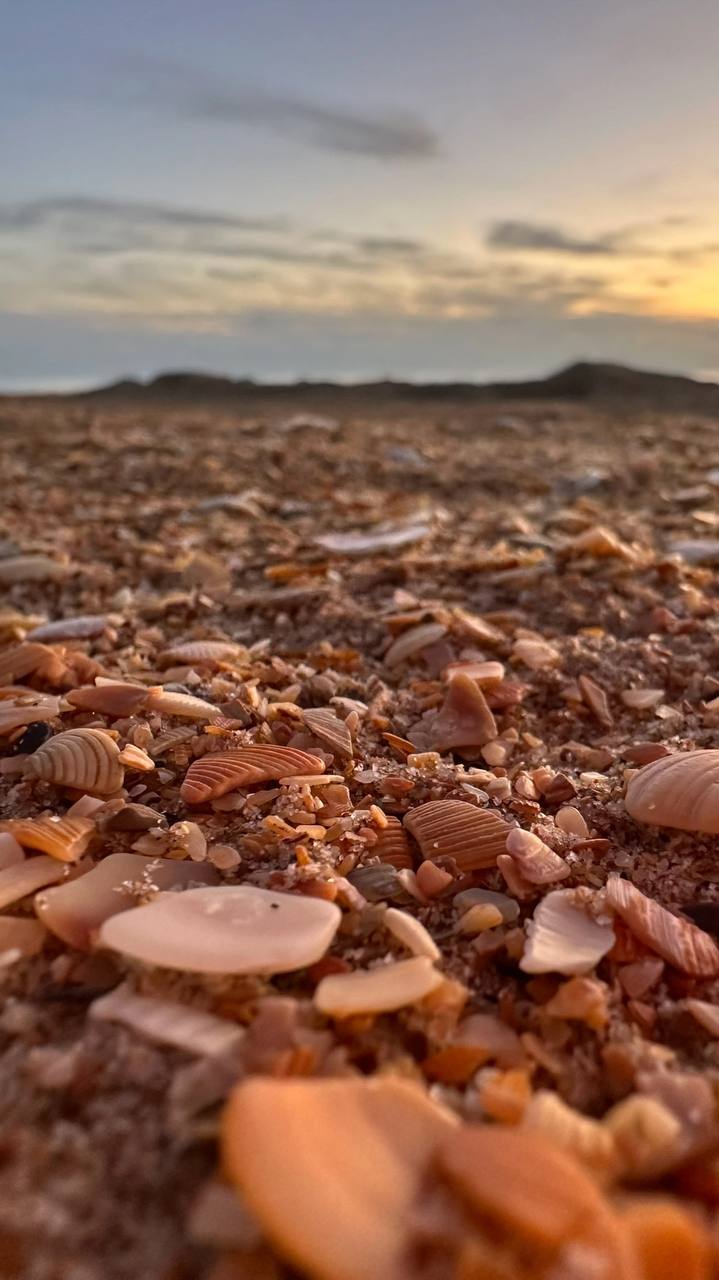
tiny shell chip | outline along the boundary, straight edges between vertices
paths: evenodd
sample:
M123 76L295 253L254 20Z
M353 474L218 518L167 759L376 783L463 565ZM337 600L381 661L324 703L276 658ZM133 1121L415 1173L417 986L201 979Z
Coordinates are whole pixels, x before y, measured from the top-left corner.
M365 532L353 531L330 533L317 536L314 540L315 544L331 552L350 555L362 555L391 550L419 541L431 531L428 524L407 525L392 529L376 529Z
M441 623L429 622L412 627L402 633L390 646L384 656L384 662L386 666L392 668L401 664L444 637L447 633L447 627Z
M149 964L182 971L227 974L274 974L295 971L317 962L324 956L340 924L341 912L336 905L322 899L270 891L246 885L226 886L190 889L182 893L162 893L151 903L111 917L100 928L99 937L102 945Z
M413 867L413 858L409 840L400 820L393 816L387 815L387 826L377 831L377 839L372 848L372 854L379 858L380 863L390 865L398 869Z
M251 1079L235 1088L224 1114L221 1139L223 1168L278 1253L306 1276L319 1280L407 1280L415 1273L406 1258L408 1218L434 1147L456 1122L453 1115L431 1099L413 1082L387 1076L380 1078L304 1080Z
M116 718L131 716L144 706L148 696L148 690L144 687L122 682L83 687L69 691L66 695L67 701L75 708L94 711Z
M685 918L675 916L655 901L645 895L627 880L611 874L607 882L606 891L609 904L625 922L631 932L643 943L680 971L696 977L713 977L719 973L719 949L711 937Z
M26 694L23 690L22 700L9 699L0 701L0 735L8 734L15 729L34 723L52 720L60 714L60 698L51 695L38 693L28 690Z
M22 846L46 853L62 862L76 862L86 850L95 832L95 823L88 817L59 817L45 816L32 819L15 819L7 821L6 828Z
M157 889L164 890L197 882L215 884L218 878L216 872L207 864L198 865L191 862L147 857L130 853L116 853L107 856L85 875L36 895L34 903L37 915L46 927L68 944L82 950L89 949L100 926L112 916L136 907L139 894Z
M204 755L191 763L180 790L181 799L190 804L200 804L238 789L262 782L298 775L324 773L324 762L318 757L294 748L272 745L259 745Z
M317 1009L328 1016L338 1018L392 1011L418 1002L444 982L443 975L435 969L430 958L422 954L412 959L378 965L374 968L327 976L321 980L315 991L314 1002Z
M566 861L545 844L536 834L515 827L508 834L506 844L507 851L515 862L522 877L531 884L545 884L565 878L570 874L571 869Z
M670 755L653 761L642 768L630 779L626 792L625 803L628 812L636 820L644 823L709 834L719 834L719 749L704 749Z
M121 751L119 758L122 764L130 771L147 772L153 771L157 766L154 761L144 750L132 743L127 743Z
M239 646L231 642L204 640L202 641L190 641L171 646L160 655L160 661L163 666L188 664L195 665L213 665L218 663L229 662L238 657L241 652Z
M164 690L163 686L153 686L147 690L146 709L158 712L165 715L193 721L213 721L222 718L222 712L220 708L202 699L189 694Z
M104 633L108 625L108 621L106 617L98 615L84 615L72 618L62 619L43 624L27 634L26 639L31 641L54 642L71 639L82 639L93 638Z
M314 736L329 747L333 754L350 758L353 754L353 745L351 735L348 727L329 707L303 710L303 718L306 726Z
M55 736L39 748L30 758L26 767L27 774L49 782L98 795L111 795L123 785L124 773L117 744L108 734L96 729L80 728L66 731Z
M41 950L47 933L39 922L31 919L0 915L0 964L4 954L8 952L17 952L19 956L30 956L38 954Z
M32 555L28 554L0 559L0 585L7 586L28 582L58 580L66 576L68 570L66 566L43 555Z
M574 889L551 891L538 905L528 926L527 942L519 967L526 973L558 972L570 976L589 972L614 945L615 937L612 925L599 923L584 910Z
M452 800L440 800L428 802L409 811L404 818L405 825L417 841L425 859L434 859L440 856L453 857L462 872L494 865L498 856L504 853L510 828L504 820L494 813L483 810L468 802Z
M67 872L66 866L54 858L44 855L40 855L6 867L0 871L0 910L19 901L28 895L45 886L64 878Z

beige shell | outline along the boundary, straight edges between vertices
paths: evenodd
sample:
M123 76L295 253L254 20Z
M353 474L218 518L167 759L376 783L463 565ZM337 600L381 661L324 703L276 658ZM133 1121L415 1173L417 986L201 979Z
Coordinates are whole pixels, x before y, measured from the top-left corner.
M11 684L23 679L37 670L48 657L55 657L54 653L44 645L24 642L3 649L0 653L0 686Z
M35 555L29 554L0 559L0 585L7 586L21 583L53 580L57 580L65 576L68 571L67 567L43 555Z
M0 735L8 734L15 729L29 724L53 719L60 714L60 698L51 695L36 693L30 690L21 690L16 698L0 700Z
M523 1114L522 1128L541 1133L555 1146L573 1156L583 1165L594 1178L603 1180L612 1176L618 1168L619 1160L612 1134L607 1127L595 1119L584 1115L567 1104L554 1092L547 1090L538 1090L531 1098Z
M410 628L402 633L390 646L384 656L384 662L386 666L392 668L420 653L424 649L441 639L447 634L447 628L443 624L435 622L427 622Z
M527 940L519 968L528 973L543 973L556 972L569 976L588 973L614 945L615 935L611 923L604 923L593 918L586 908L586 901L577 890L567 889L550 891L540 902L527 926Z
M478 683L469 675L458 671L450 680L446 696L439 712L425 726L421 721L418 727L417 746L426 746L441 753L452 750L477 749L497 737L497 725L494 716Z
M353 753L353 745L351 736L348 726L329 708L313 708L302 711L304 723L314 737L324 744L328 746L333 754L343 757L351 757Z
M356 969L349 973L331 974L320 981L314 995L314 1004L319 1011L334 1018L339 1018L390 1011L417 1003L443 982L443 977L427 955L415 955L412 959L380 964L370 969Z
M147 690L147 700L145 705L147 710L160 712L165 715L195 721L207 720L212 721L222 718L222 713L219 707L192 695L165 690L162 686L153 686Z
M91 638L101 635L108 628L108 618L98 615L84 615L71 618L61 619L44 624L36 628L26 636L26 640L49 642L54 643L58 641L69 639L82 639Z
M614 874L609 877L606 888L608 902L638 939L672 965L681 971L696 977L712 977L719 974L719 949L710 936L688 920L674 915L652 899L645 895L627 880Z
M294 775L324 773L324 762L317 757L294 748L271 745L258 745L202 756L190 765L180 790L181 799L190 804L200 804L242 787L251 786L263 781L276 780Z
M34 818L9 820L5 825L5 829L11 833L21 846L41 851L63 862L74 862L85 852L95 832L95 825L91 819L84 817L70 817L58 818L50 816Z
M241 653L239 646L231 642L223 641L202 640L185 642L170 646L160 656L160 662L162 666L191 664L202 665L213 665L225 662L230 662Z
M719 835L719 748L678 753L663 757L644 766L631 778L626 791L625 804L630 815L638 821L650 824Z
M117 791L123 784L124 772L117 743L106 733L92 728L79 728L60 733L41 746L29 759L26 768L26 774L57 784L98 795L109 795Z
M78 709L95 711L116 718L131 716L144 706L149 693L145 687L123 682L117 682L83 687L70 691L66 696L68 702Z
M521 876L531 884L546 884L565 878L570 874L571 869L565 860L551 849L535 834L515 827L508 834L506 844L507 853L512 857Z
M429 801L409 811L404 818L405 825L418 842L424 858L434 859L440 856L452 857L462 872L495 865L497 856L504 853L509 829L508 824L496 814L483 810L468 802L452 800Z

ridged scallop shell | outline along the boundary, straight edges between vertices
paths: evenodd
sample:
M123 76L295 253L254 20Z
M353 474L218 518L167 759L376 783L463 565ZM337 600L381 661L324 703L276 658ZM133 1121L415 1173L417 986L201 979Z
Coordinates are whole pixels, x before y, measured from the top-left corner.
M8 821L4 826L22 846L46 853L62 862L74 862L85 852L95 832L95 825L91 819L82 817L68 818L60 818L45 816L34 819L17 819Z
M377 841L372 847L372 855L378 857L381 863L391 865L397 869L412 868L414 864L410 842L400 820L392 816L388 816L387 827L377 829Z
M241 651L239 646L232 642L222 641L204 640L200 641L190 641L170 646L160 655L160 662L163 666L191 664L206 665L231 661L238 656Z
M303 718L306 726L314 736L329 747L333 754L348 757L353 757L353 745L351 735L348 727L329 707L303 710Z
M7 648L0 652L0 686L15 683L36 671L48 657L54 657L53 651L41 644L23 642Z
M324 773L324 762L317 757L294 748L272 745L259 745L206 755L196 760L190 765L179 793L183 800L191 804L200 804L234 790L261 782L297 775Z
M165 715L193 721L213 721L222 717L222 712L219 707L192 695L165 690L162 686L153 686L147 690L147 700L145 706L148 711L156 711Z
M6 586L28 582L57 580L65 576L68 570L66 566L43 555L33 555L29 554L0 559L0 585Z
M625 805L630 815L638 821L654 825L719 835L719 748L686 752L663 757L644 766L631 779L626 790Z
M21 697L0 700L0 736L10 733L15 729L33 723L51 720L60 714L60 698L50 695L34 693L33 691L19 690Z
M611 874L606 885L607 901L637 938L666 961L684 973L697 977L712 977L719 974L719 949L710 936L685 918L675 916L655 901L645 895L630 882Z
M81 639L92 638L100 635L107 629L108 621L104 616L94 615L86 615L56 620L37 627L26 635L26 640L53 642L69 639Z
M460 870L465 871L494 865L498 856L505 852L506 842L510 828L508 824L496 814L480 809L468 802L452 800L429 801L405 814L404 824L418 842L424 858L435 859L440 856L452 857Z
M98 795L108 795L117 791L123 784L124 774L118 746L109 735L97 729L79 728L60 733L41 746L31 757L25 769L29 775L57 784Z
M114 717L124 717L132 715L145 705L149 691L144 687L122 682L82 687L71 691L66 696L68 703L79 709L94 711Z

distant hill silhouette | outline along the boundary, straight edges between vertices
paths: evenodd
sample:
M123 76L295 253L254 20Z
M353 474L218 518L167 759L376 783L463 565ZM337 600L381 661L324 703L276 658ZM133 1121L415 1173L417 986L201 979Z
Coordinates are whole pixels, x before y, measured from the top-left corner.
M680 412L719 413L719 385L678 375L648 372L610 363L577 362L543 379L482 384L467 382L445 383L413 383L389 380L349 385L323 381L304 381L281 385L262 384L250 378L237 379L192 371L167 372L145 382L129 378L83 393L51 398L113 403L222 404L229 406L250 401L254 404L311 400L313 406L330 397L334 405L376 402L431 400L474 402L497 400L567 400L619 407L644 408Z

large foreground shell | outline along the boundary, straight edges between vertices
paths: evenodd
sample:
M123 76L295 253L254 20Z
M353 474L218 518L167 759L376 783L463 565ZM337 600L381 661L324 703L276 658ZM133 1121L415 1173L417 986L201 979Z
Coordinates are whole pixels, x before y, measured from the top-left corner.
M496 814L480 809L468 802L451 800L428 801L408 812L404 820L405 825L417 841L425 859L435 859L441 856L452 857L462 872L495 865L497 857L505 852L506 842L510 826Z
M95 832L95 826L91 819L85 817L61 818L46 816L33 819L21 819L9 820L5 825L5 829L9 831L22 846L44 852L62 862L74 862L85 852Z
M625 799L627 811L635 819L644 823L712 834L719 834L719 748L678 753L654 761L640 769L629 782Z
M719 974L719 949L709 935L686 919L675 916L655 901L645 895L627 880L611 874L606 885L607 898L611 906L621 917L635 936L669 963L683 972L696 977L711 977Z
M120 752L114 740L102 731L89 728L78 728L57 735L41 746L31 757L26 767L28 774L59 785L63 785L97 795L109 795L117 791L123 784L124 772L120 758Z
M190 804L200 804L234 790L261 782L297 775L324 773L324 761L317 757L294 748L272 745L260 745L206 755L196 760L190 765L180 791L182 799Z

